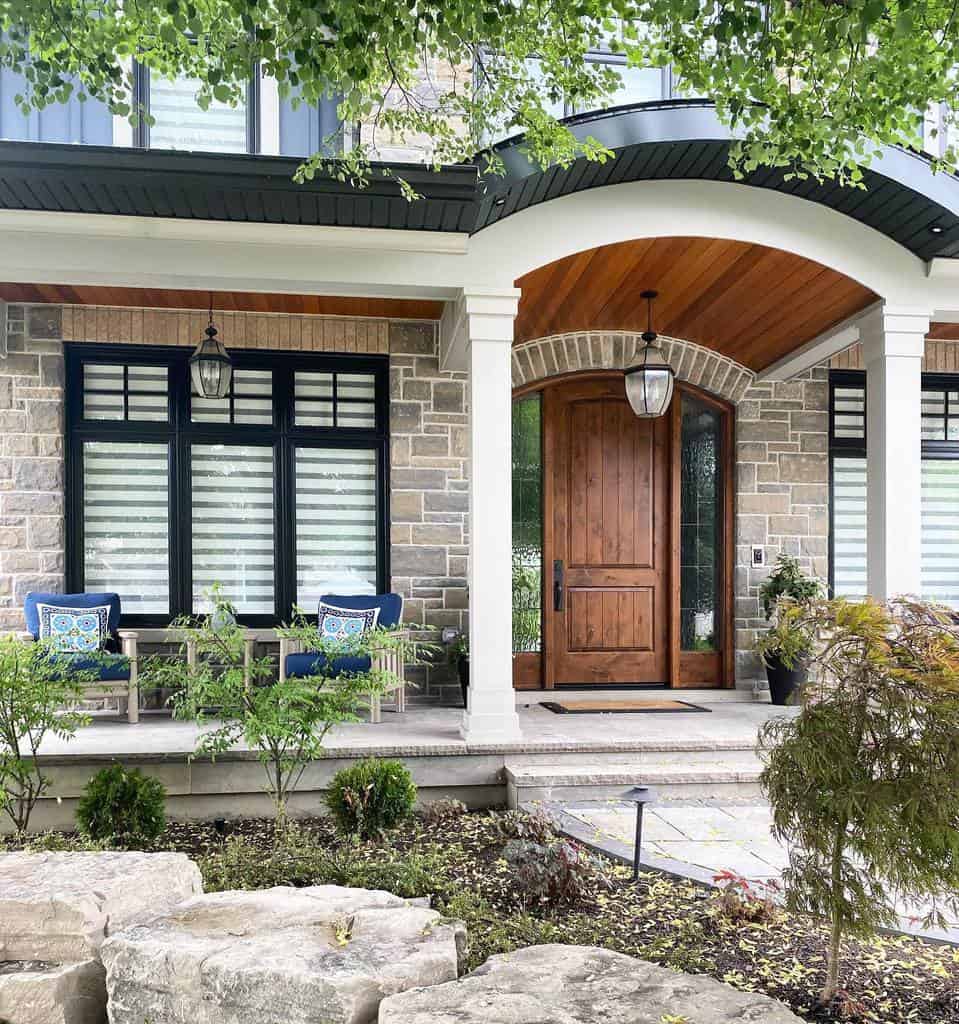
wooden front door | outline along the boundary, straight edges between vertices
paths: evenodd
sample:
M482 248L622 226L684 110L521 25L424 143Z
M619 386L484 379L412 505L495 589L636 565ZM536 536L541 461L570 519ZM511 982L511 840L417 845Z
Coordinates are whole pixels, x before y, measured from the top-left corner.
M627 402L622 376L604 379L574 380L545 389L544 398L544 460L546 527L544 533L545 607L545 684L667 683L669 679L669 417L638 419Z

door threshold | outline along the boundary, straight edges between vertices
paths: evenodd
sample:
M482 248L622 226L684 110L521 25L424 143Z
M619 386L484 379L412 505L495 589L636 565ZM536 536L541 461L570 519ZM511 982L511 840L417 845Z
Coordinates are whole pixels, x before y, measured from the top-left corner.
M577 683L556 683L551 691L545 690L535 692L552 692L574 690L603 691L670 690L669 683L650 683L646 682L628 683L606 683L581 682Z

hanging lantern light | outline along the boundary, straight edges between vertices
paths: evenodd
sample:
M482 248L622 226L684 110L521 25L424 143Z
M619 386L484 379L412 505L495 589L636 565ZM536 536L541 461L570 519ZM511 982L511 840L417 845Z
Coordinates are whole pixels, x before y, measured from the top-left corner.
M640 353L638 362L625 371L625 384L627 397L635 414L642 418L654 418L663 415L669 407L674 387L674 372L664 355L658 343L658 336L652 328L652 302L658 295L657 291L648 290L641 293L641 297L648 302L647 330L641 335L645 345Z
M213 321L213 302L211 294L208 326L205 330L206 337L201 340L189 361L194 390L203 398L223 399L229 392L233 369L231 360L223 345L217 338L217 331Z

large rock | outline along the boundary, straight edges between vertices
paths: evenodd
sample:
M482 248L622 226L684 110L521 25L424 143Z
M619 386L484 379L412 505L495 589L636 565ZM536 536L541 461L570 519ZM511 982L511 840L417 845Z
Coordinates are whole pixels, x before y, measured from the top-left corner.
M31 962L0 963L0 1020L12 1024L102 1024L105 1020L105 996L103 967L98 961L88 960L80 963L60 965Z
M694 1024L800 1024L801 1020L778 1002L766 996L740 992L704 976L677 973L615 952L593 947L544 945L490 958L482 967L459 981L391 996L380 1005L379 1024L658 1024L673 1017Z
M0 853L0 961L77 962L96 958L103 939L146 915L155 915L202 892L202 882L198 867L183 854L123 852L69 853Z
M374 1022L383 997L412 987L435 985L455 979L465 942L465 927L386 892L328 886L210 894L181 905L165 915L110 938L100 952L106 969L111 1024L298 1024L366 1024Z

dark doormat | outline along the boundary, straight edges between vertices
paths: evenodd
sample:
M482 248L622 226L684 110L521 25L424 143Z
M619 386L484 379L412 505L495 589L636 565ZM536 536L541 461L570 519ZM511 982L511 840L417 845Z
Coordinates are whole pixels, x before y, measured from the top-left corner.
M621 714L660 713L710 713L711 709L683 701L671 699L627 699L606 701L592 700L577 700L541 702L541 706L557 714Z

